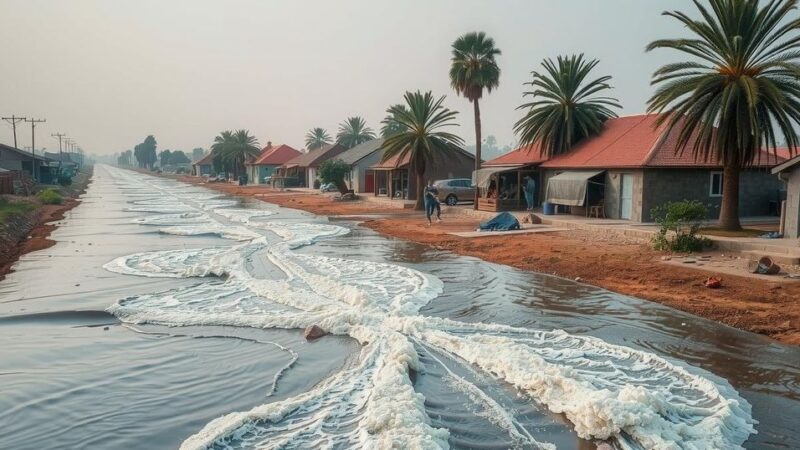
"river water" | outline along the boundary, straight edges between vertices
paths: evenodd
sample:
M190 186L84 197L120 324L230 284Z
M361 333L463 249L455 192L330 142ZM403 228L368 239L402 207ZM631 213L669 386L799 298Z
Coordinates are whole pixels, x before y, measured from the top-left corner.
M53 235L56 246L24 256L0 287L0 448L27 449L96 448L154 449L167 448L581 448L800 448L800 350L658 305L559 278L526 272L382 237L351 222L333 220L256 201L231 198L207 189L100 165L81 205L69 212ZM306 343L300 329L316 323L334 334Z

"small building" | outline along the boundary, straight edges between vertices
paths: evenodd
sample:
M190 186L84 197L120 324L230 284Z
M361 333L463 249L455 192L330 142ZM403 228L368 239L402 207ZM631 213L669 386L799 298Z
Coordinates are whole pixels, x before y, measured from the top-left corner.
M785 203L782 209L781 222L781 227L785 238L789 238L796 239L800 238L800 156L796 156L773 168L772 173L777 174L779 179L786 184L786 196Z
M543 162L539 167L543 170L544 200L552 204L565 206L571 214L587 215L590 206L596 206L607 218L646 222L653 221L650 212L654 207L673 201L696 200L709 206L709 220L718 218L722 198L723 176L721 163L713 158L706 161L696 161L690 148L680 152L677 142L678 129L665 133L665 125L656 127L657 114L643 114L607 120L601 134L582 141L569 151ZM743 216L777 215L782 186L779 180L770 174L770 168L785 161L785 152L763 152L741 172L739 212Z
M375 196L384 196L395 199L416 200L417 195L416 188L416 175L410 168L410 154L406 153L402 158L397 156L390 158L385 161L376 163L370 167L374 172L374 187L373 192ZM474 168L475 156L463 149L454 146L456 152L446 161L440 161L427 168L426 178L434 180L457 178L469 178Z
M200 159L192 163L192 174L196 176L211 176L213 171L213 156L211 152Z
M358 145L341 153L335 158L343 161L352 168L345 178L345 182L350 190L359 193L374 192L375 182L375 172L371 167L380 162L383 153L381 147L384 141L382 137Z
M317 172L320 165L327 160L335 158L346 150L344 147L338 144L329 144L322 147L302 153L283 164L277 172L277 177L280 183L283 187L301 187L314 188L314 182L318 177Z
M17 173L17 178L21 177L23 173L27 176L33 178L42 183L49 184L54 182L57 174L57 161L50 160L44 156L42 152L37 153L33 153L10 146L2 144L0 144L0 168L2 168Z
M539 167L545 160L533 146L525 146L483 163L480 170L473 172L472 183L478 190L478 209L491 212L518 210L527 209L523 191L526 177L530 176L535 180L537 188L535 194L537 204L542 191L542 174Z
M279 167L303 153L285 144L274 145L269 141L267 145L263 148L260 154L245 164L247 169L248 181L251 184L267 184Z

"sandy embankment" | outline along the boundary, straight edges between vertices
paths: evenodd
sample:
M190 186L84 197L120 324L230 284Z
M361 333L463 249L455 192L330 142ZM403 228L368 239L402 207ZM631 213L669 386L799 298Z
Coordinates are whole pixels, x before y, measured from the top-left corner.
M254 197L267 202L324 215L382 214L381 218L368 218L362 224L384 235L405 239L461 254L536 272L549 273L602 287L610 290L660 303L741 329L765 335L784 343L800 345L800 283L773 282L722 274L724 287L716 290L705 288L702 283L711 273L696 269L664 265L660 260L663 253L654 251L646 244L611 240L592 232L577 230L549 233L490 237L478 239L468 239L445 234L450 231L472 231L480 220L461 216L445 217L445 222L429 227L420 212L392 208L369 202L333 202L328 196L298 193L284 193L257 186L240 187L232 184L213 183L204 185L234 195ZM183 181L198 184L199 180L193 177L179 177Z
M12 267L18 260L24 254L53 246L56 242L48 238L57 227L54 222L64 219L65 213L80 204L79 196L84 193L91 179L92 167L87 171L78 175L71 186L62 190L65 195L63 204L57 205L40 205L34 210L27 214L12 219L12 223L6 225L14 229L4 235L6 239L0 241L0 280L4 279L6 275L12 271ZM36 202L36 198L32 198L28 201Z

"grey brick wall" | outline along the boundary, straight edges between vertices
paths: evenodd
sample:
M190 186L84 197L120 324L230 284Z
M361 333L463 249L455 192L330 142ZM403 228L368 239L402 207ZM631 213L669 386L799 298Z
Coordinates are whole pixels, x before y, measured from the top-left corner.
M670 201L693 200L701 201L709 207L709 220L718 218L722 197L710 197L711 170L705 169L651 169L644 172L644 188L642 198L643 221L651 221L650 212L652 208ZM778 192L782 188L782 184L775 175L770 174L767 170L750 169L742 171L740 179L740 216L763 216L769 213L770 202L778 201Z

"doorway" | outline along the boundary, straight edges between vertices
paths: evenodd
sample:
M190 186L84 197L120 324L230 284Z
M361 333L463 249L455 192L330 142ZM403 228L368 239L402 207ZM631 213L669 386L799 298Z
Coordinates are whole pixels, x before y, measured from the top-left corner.
M620 214L620 218L623 219L630 220L632 213L633 187L633 176L630 174L621 174Z

